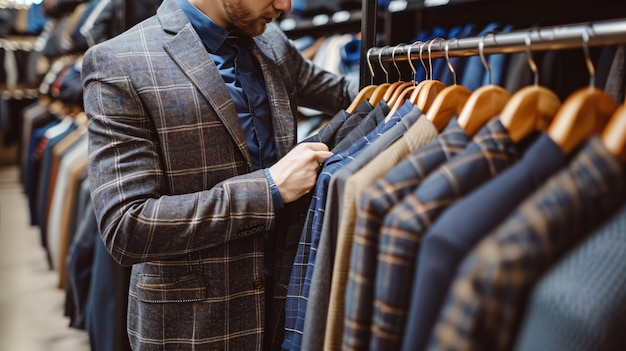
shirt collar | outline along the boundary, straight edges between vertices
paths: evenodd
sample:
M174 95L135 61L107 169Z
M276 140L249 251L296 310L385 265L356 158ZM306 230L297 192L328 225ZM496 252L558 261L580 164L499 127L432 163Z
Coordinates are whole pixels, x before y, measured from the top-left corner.
M212 53L217 52L223 44L229 35L234 35L233 31L229 31L221 27L187 0L176 0L178 5L188 18L201 39L206 48Z

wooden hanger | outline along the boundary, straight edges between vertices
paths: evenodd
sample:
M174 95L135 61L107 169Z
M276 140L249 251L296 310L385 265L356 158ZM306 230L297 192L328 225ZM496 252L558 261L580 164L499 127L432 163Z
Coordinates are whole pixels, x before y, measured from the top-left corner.
M412 105L417 106L424 114L428 110L438 93L446 87L442 82L433 79L432 74L431 44L436 40L444 40L439 38L437 38L430 41L428 45L429 59L430 70L426 69L426 65L424 63L422 57L422 49L425 44L420 47L420 60L426 72L430 71L430 78L427 73L427 79L419 83L413 88L406 88L396 101L394 103L394 109L386 117L386 121L402 106L408 97L408 99ZM412 65L414 73L416 71ZM409 57L409 63L410 61L410 55Z
M413 91L409 99L413 105L418 106L423 113L426 113L432 104L439 92L446 88L446 85L440 81L436 80L429 80L424 82L423 86L418 90Z
M444 89L446 85L440 81L434 79L433 74L431 47L433 43L439 40L444 40L441 38L436 38L429 40L428 46L429 76L430 74L429 81L418 91L420 92L415 92L411 95L410 100L414 105L418 106L423 113L426 113L432 104L438 93Z
M370 104L375 107L375 103L372 103L372 97L379 87L380 86L373 83L361 89L355 98L351 103L346 110L349 114L353 114L356 109L361 103L367 99L370 99ZM375 74L372 65L371 61L369 59L371 50L374 48L370 48L367 52L367 62L372 80L373 81ZM378 96L375 97L378 98Z
M420 85L416 80L416 75L417 71L414 66L411 59L411 54L413 46L424 44L418 41L410 45L407 51L407 59L412 71L413 78L411 84L404 86L399 95L392 97L394 98L392 104L390 104L390 110L385 119L387 122L397 111L411 95L414 90L419 89ZM420 46L420 61L421 59L421 54L423 46Z
M354 99L346 110L349 114L353 114L357 107L363 102L367 99L371 97L373 93L377 88L377 86L375 85L369 85L363 88L362 88Z
M452 85L445 88L437 95L427 113L427 117L435 126L438 132L441 132L447 125L452 117L460 114L461 111L471 95L471 91L468 89L460 85Z
M393 95L402 84L407 83L402 81L398 81L396 82L390 83L390 85L386 90L384 94L382 99L388 103L389 104Z
M389 73L383 64L382 59L382 53L385 48L389 48L386 46L379 51L378 56L380 68L382 69L385 74L385 83L380 84L378 89L372 93L374 102L371 106L375 106L380 100L388 101L384 98L389 90L393 91L397 86L389 82ZM372 99L370 99L370 103L372 103Z
M414 82L404 82L396 88L393 94L389 100L386 100L390 106L392 106L396 104L400 96L406 89L411 87L415 85Z
M617 105L614 99L601 90L594 87L586 87L578 90L570 95L559 109L553 121L548 128L547 132L550 137L562 150L566 155L569 154L591 135L595 133L600 133L613 113L617 109Z
M515 142L519 142L535 131L544 130L547 128L561 106L560 100L556 94L543 86L533 85L521 89L513 95L507 103L499 117L500 120L509 133L511 138Z
M458 122L462 129L466 132L468 136L472 136L490 120L501 112L510 98L511 94L503 88L495 85L487 85L477 89L470 95L459 116Z
M589 55L588 46L589 33L583 30L583 47L585 55L585 59L590 77L590 83L588 87L579 89L570 95L563 104L548 129L548 134L552 139L562 150L567 156L591 135L595 133L600 133L610 118L617 108L617 104L612 97L594 86L595 70Z
M374 107L382 100L385 93L391 84L389 83L380 83L372 93L369 99L370 104Z
M601 135L601 139L603 143L614 156L623 163L626 163L626 104L622 104L613 114L606 126L603 130Z
M399 108L408 100L410 101L412 105L417 106L424 112L432 103L437 93L446 87L442 82L434 80L425 80L415 85L410 86L404 89L395 101L392 108L384 120L388 121ZM421 93L424 89L428 91L423 97Z
M486 69L489 76L489 84L478 88L471 94L460 114L458 120L459 125L464 129L468 136L472 136L491 119L500 113L510 98L511 94L503 88L499 86L491 84L491 70L484 56L484 38L488 33L479 40L479 54L482 62Z
M389 105L389 106L393 106L397 104L398 99L404 90L414 85L415 85L415 81L412 79L407 82L400 79L393 92L388 99L385 99ZM391 58L395 67L398 72L398 77L402 77L400 70L396 61L396 57L395 52L399 45L393 49L391 53ZM411 56L408 56L410 63ZM416 76L413 74L413 78ZM387 97L387 94L384 95ZM401 45L405 44L400 44Z
M395 59L395 52L400 46L405 44L399 44L394 47L392 51L392 62L395 67L399 77L398 81L391 84L384 94L383 98L389 105L393 105L392 98L396 93L401 87L407 83L401 79L401 73L398 67L397 63ZM382 53L382 49L379 53ZM384 73L387 73L386 69ZM382 67L382 60L381 65Z
M499 117L500 120L507 129L513 142L518 142L522 140L533 132L546 129L556 114L561 105L561 101L555 93L549 89L538 85L538 70L530 51L530 32L526 39L526 53L529 65L534 75L534 85L523 88L516 92L507 103Z
M385 121L388 121L397 111L405 102L411 95L413 92L417 90L417 91L422 87L419 85L423 82L419 82L421 83L416 85L412 85L402 90L401 94L398 97L394 102L394 104L392 105L390 110L385 119Z
M472 93L470 90L456 83L456 72L449 58L449 41L446 41L445 48L444 47L447 65L453 75L453 80L454 84L445 88L438 93L427 113L426 117L434 124L438 132L441 132L447 125L452 117L459 114Z
M380 66L386 75L386 82L376 85L372 84L373 88L372 89L368 88L369 91L363 93L369 101L370 105L374 107L383 99L384 95L387 90L391 85L388 81L389 80L388 73L382 64L382 62L380 62ZM347 110L349 113L353 113L356 108L363 100L356 104L355 100ZM370 70L372 81L375 75L371 62L370 62L368 58L367 62ZM370 57L369 52L374 48L370 48L368 51L367 57ZM354 110L349 108L354 105ZM379 54L379 62L380 60L380 56L383 50Z

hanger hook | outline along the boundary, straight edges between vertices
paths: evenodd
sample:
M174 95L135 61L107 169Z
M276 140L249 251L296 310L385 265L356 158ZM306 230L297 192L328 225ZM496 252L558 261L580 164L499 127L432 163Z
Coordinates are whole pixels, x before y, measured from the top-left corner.
M429 64L430 74L430 80L433 80L433 69L431 52L431 48L432 44L436 41L442 41L445 39L438 37L440 38L435 38L430 41L428 47Z
M411 57L411 53L414 46L421 43L418 40L410 45L407 51L407 56L408 62L412 71L412 79L414 83L415 86L416 84L416 77L417 71L415 67L412 62Z
M374 48L372 47L370 48L369 48L366 54L366 59L371 75L371 84L373 84L375 75L373 67L370 58L371 60L371 53Z
M425 78L427 81L428 77L428 70L424 62L422 55L424 46L426 45L426 42L422 42L419 48L419 58L423 68L424 68L425 74Z
M592 61L590 57L589 48L589 38L591 30L589 24L585 29L582 34L583 38L583 49L585 57L585 61L589 72L590 78L590 88L595 88L595 69Z
M495 34L493 32L489 32L484 34L484 35L480 37L479 46L479 52L480 58L483 64L483 65L488 73L488 84L492 86L492 78L491 69L484 55L484 40L487 36L491 34L491 35Z
M454 85L457 85L457 80L455 68L453 66L450 60L449 53L449 45L450 41L455 40L458 44L458 38L451 38L453 39L446 40L445 43L445 49L444 47L446 61L449 69L453 75L453 81Z
M398 73L398 80L401 81L402 79L402 75L400 70L397 64L395 57L395 53L398 48L402 45L404 45L404 43L403 43L396 45L392 50L392 61Z
M381 68L385 74L386 78L386 83L389 83L389 74L385 67L384 66L382 60L382 53L386 48L387 50L388 46L384 46L379 52L378 54L379 64Z
M531 47L531 32L529 31L526 36L525 41L525 49L528 63L532 72L533 72L534 78L534 85L537 86L538 84L538 69L536 64L532 56Z

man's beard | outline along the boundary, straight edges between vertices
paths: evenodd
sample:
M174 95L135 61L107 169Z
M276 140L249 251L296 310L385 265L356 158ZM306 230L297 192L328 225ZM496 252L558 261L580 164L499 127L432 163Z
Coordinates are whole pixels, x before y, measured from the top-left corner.
M249 36L253 37L261 35L265 31L266 23L263 17L250 19L252 17L249 9L244 6L241 1L234 4L227 2L224 5L226 14L232 26L242 33ZM274 18L278 16L273 14L266 17Z

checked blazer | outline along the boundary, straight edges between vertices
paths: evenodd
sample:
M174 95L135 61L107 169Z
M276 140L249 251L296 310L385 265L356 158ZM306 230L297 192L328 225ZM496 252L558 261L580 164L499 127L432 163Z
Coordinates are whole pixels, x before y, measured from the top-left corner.
M371 279L375 282L373 289L373 308L370 321L371 329L370 345L372 349L382 350L399 349L409 306L414 264L418 256L421 240L425 232L446 208L517 161L521 153L521 147L510 139L509 133L496 117L482 127L463 151L428 175L414 192L409 194L385 216L378 240L378 251L375 272ZM355 331L353 323L346 323L344 342L351 341ZM368 319L367 310L359 311L359 306L354 306L356 312L347 315L357 316L357 321L364 321Z
M546 181L544 185L532 194L502 223L486 236L464 259L457 270L456 277L448 292L426 350L439 350L512 350L529 293L533 285L567 252L599 227L623 206L626 190L626 167L609 152L598 136L592 136L565 168ZM585 318L590 318L590 314L585 312ZM588 302L587 307L594 307Z
M262 169L253 172L245 138L227 87L190 22L174 0L165 0L155 15L113 39L90 48L84 56L82 72L85 107L89 120L89 177L92 197L102 239L115 260L124 265L133 265L129 292L128 329L131 345L136 350L190 349L194 347L206 350L258 350L276 347L282 342L280 316L299 232L273 230L274 284L266 287L263 270L265 249L262 234L277 227L291 228L280 224L280 214L274 208L270 187ZM265 78L278 157L285 155L295 145L296 106L312 107L332 115L348 104L356 93L344 80L315 67L301 56L277 27L271 24L261 36L249 39L248 45ZM272 306L266 306L265 289L273 291ZM287 205L283 213L290 213Z
M454 118L437 138L425 145L416 149L408 155L383 177L375 182L360 200L352 245L344 245L338 248L333 269L328 324L333 325L336 331L333 335L326 335L326 340L340 348L343 340L350 348L364 349L369 347L370 327L373 296L373 289L367 289L366 285L371 287L375 274L378 249L378 238L385 215L408 194L414 191L429 174L462 151L471 140ZM344 328L355 333L344 339Z

